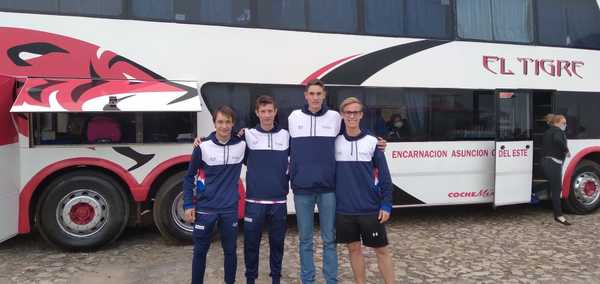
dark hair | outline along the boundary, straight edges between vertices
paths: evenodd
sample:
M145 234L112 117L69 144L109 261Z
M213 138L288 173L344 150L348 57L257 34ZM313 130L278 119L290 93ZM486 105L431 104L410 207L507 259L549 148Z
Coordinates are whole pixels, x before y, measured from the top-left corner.
M310 86L320 86L324 91L325 89L325 84L319 79L314 79L310 81L306 84L306 91L308 90Z
M217 115L220 113L222 115L231 118L232 122L235 123L235 112L230 107L226 106L219 106L221 107L217 108L213 115L213 122L216 122Z
M267 95L261 95L256 99L255 108L257 111L259 107L260 106L269 105L269 104L273 105L274 108L277 109L277 105L272 97Z

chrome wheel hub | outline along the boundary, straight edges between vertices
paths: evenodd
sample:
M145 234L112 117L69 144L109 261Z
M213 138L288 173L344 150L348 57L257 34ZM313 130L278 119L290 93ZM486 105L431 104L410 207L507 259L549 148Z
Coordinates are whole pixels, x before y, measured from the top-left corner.
M57 221L61 229L68 234L75 237L88 237L100 231L107 222L109 217L109 207L105 198L95 191L86 189L79 189L67 195L60 200L56 212Z
M594 204L599 200L600 196L600 179L595 173L589 172L585 172L578 175L575 180L573 185L574 191L575 196L579 202L586 206L590 206Z

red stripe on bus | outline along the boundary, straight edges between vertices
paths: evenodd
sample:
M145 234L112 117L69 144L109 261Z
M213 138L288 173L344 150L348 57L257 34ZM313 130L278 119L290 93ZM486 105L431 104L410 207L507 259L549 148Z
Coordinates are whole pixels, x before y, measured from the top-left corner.
M585 148L578 152L570 161L568 165L563 178L562 191L562 199L567 199L569 194L571 190L571 181L577 165L581 160L585 156L591 153L600 152L600 146L595 146L586 148Z
M345 61L360 55L361 54L357 54L350 56L340 59L329 64L324 66L311 74L305 79L303 80L301 84L305 85L312 80L319 78L321 75L328 71L332 68Z

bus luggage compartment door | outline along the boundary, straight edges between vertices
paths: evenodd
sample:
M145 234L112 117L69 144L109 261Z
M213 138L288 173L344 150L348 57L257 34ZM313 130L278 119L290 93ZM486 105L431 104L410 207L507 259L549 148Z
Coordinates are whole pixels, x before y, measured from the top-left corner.
M533 152L531 102L531 95L527 92L496 92L496 114L497 132L495 152L495 183L494 206L499 206L515 204L526 203L531 200L532 171L533 167Z
M13 122L10 111L13 101L15 81L13 78L0 76L0 175L0 242L1 242L17 234L18 230L17 219L19 202L18 175L18 137Z

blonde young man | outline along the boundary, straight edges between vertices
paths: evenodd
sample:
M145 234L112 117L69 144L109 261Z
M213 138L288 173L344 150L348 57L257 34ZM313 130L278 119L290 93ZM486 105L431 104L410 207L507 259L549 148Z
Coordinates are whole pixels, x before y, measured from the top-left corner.
M394 283L391 253L387 250L388 240L384 223L389 220L392 207L392 183L384 153L377 146L377 138L369 134L359 126L363 115L363 104L357 98L351 97L344 100L341 104L340 109L345 126L343 133L336 138L335 145L336 173L336 242L346 244L350 255L351 264L356 283L366 283L365 266L361 243L366 246L374 248L377 256L380 273L386 284ZM378 173L377 183L373 176L375 169Z

